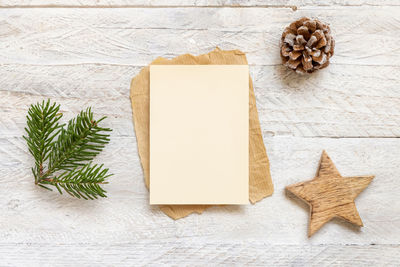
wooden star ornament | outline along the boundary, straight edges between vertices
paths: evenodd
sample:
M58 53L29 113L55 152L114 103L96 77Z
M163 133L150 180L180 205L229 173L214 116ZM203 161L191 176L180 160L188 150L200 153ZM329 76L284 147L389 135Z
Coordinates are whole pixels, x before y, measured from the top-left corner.
M374 177L373 176L342 177L327 153L323 151L317 173L315 178L311 180L294 184L286 187L285 189L307 203L310 207L310 217L308 235L310 237L326 223L336 216L358 226L364 226L354 203L355 198L368 186Z

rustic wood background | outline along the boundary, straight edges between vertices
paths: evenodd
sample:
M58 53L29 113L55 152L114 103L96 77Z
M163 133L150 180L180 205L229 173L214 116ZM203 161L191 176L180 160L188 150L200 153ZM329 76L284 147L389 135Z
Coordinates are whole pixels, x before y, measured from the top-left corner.
M77 266L156 265L195 265L352 266L357 265L400 266L400 177L399 173L400 141L400 3L396 0L302 0L242 1L170 0L0 0L0 266L47 266L68 265ZM185 53L201 54L212 50L217 46L223 49L239 49L247 53L255 88L263 134L271 164L271 172L275 187L274 195L256 204L243 207L217 207L209 209L202 215L193 215L175 222L155 208L150 207L137 152L129 96L130 79L157 56L172 57ZM84 201L44 190L34 185L30 169L33 161L22 138L28 104L49 98L60 103L67 119L86 106L94 106L96 114L110 117L105 123L114 129L111 143L97 160L106 163L115 175L107 187L109 198L96 201ZM308 207L283 193L286 185L313 178L323 148L327 151L343 176L375 174L376 178L355 202L366 227L359 229L338 220L327 224L311 238L307 238ZM286 70L280 63L278 43L283 28L300 16L318 17L331 25L336 41L336 53L328 68L310 76L302 77Z

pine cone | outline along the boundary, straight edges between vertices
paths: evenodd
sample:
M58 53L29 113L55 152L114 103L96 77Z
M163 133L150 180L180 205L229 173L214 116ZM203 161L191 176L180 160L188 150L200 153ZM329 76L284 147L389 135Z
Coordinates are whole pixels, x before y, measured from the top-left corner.
M286 27L281 39L281 57L284 65L294 70L299 73L311 73L316 70L324 68L328 66L330 57L332 57L334 53L334 47L335 43L330 30L329 26L316 19L311 19L304 17Z

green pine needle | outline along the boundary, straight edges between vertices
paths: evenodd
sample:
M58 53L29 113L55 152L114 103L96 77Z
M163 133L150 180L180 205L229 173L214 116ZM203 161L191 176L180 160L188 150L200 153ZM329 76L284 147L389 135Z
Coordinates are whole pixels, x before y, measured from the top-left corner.
M108 183L104 180L112 175L107 173L109 170L101 165L92 165L91 162L103 149L110 142L109 134L105 134L112 130L97 125L107 117L96 120L93 117L93 113L90 108L80 112L77 117L69 121L67 126L59 124L62 115L59 111L59 105L53 104L49 100L46 102L38 103L30 107L27 118L27 128L25 128L27 135L22 137L27 141L29 151L33 156L35 160L35 165L32 169L36 184L51 191L49 185L56 187L61 195L63 190L74 197L88 199L94 199L98 197L106 197L106 191L99 186ZM47 160L48 164L44 165ZM54 137L58 137L56 141Z
M106 197L106 191L100 187L100 184L104 184L109 183L104 180L112 174L108 174L108 169L104 169L102 164L101 166L95 165L91 166L91 163L88 163L81 168L75 167L75 169L71 171L66 171L59 175L52 178L46 178L42 180L42 184L46 184L55 186L61 195L63 189L70 195L78 198L91 199L97 198L97 196Z

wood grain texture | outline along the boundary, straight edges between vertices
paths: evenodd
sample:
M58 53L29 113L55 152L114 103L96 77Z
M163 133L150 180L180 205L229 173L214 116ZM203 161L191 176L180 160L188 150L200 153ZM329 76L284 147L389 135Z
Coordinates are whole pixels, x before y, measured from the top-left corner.
M238 8L242 7L253 7L272 8L276 7L280 8L285 7L295 9L300 6L364 6L383 6L387 5L392 6L396 6L400 5L398 1L394 0L382 0L378 4L376 0L329 0L325 1L311 0L274 0L270 1L260 0L249 0L245 1L239 0L172 0L168 1L158 0L80 0L4 0L0 3L0 7L84 7L148 7L189 7L234 7Z
M0 62L41 65L50 65L88 63L100 63L145 66L158 56L169 58L185 53L200 54L209 52L217 46L224 50L238 49L246 53L250 65L277 65L281 63L279 52L279 42L283 28L300 16L317 17L330 23L336 43L334 56L331 60L331 64L390 66L400 66L400 54L396 53L400 40L398 15L400 6L374 8L366 7L304 7L294 11L284 8L247 8L243 9L233 8L121 8L111 9L97 8L93 9L71 8L0 9L1 26L0 39Z
M396 138L375 139L369 138L360 139L352 138L317 138L269 137L265 138L271 165L271 174L274 180L275 194L271 197L253 205L240 208L232 206L210 208L202 215L192 215L178 221L173 221L156 208L151 208L148 204L148 193L143 182L143 174L141 170L134 137L118 137L113 133L111 142L99 156L97 160L108 164L115 175L105 187L108 192L108 198L95 201L83 201L47 191L34 185L30 169L33 161L22 138L0 138L0 167L2 186L0 190L0 211L2 215L0 222L0 242L31 243L50 243L54 242L67 243L101 243L130 242L144 240L188 240L206 242L256 241L271 244L311 244L315 245L332 244L398 244L400 236L400 207L392 204L400 201L400 196L396 189L400 184L397 174L398 159L400 155L400 144ZM358 230L340 221L329 222L308 241L306 235L308 212L307 207L299 208L298 203L283 193L286 185L314 176L322 148L326 149L342 172L349 176L366 172L376 174L375 181L368 187L368 194L361 194L356 201L358 211L362 214L365 227Z
M400 144L397 138L377 139L368 138L355 139L272 137L265 138L271 162L271 171L275 181L276 195L255 205L243 208L231 207L215 207L208 210L202 215L192 215L175 223L158 210L148 206L148 193L143 184L143 176L137 154L135 137L112 136L112 142L98 158L98 162L107 162L114 174L110 184L105 187L109 197L103 200L83 202L40 189L33 184L29 166L33 163L22 138L0 138L0 171L2 175L0 210L2 217L0 221L0 236L3 249L4 260L23 264L18 251L26 251L26 246L52 246L46 257L35 249L29 250L27 258L35 257L37 263L50 261L50 265L62 256L67 257L69 251L81 248L89 253L79 253L74 261L81 263L94 258L94 251L104 251L103 256L95 260L112 264L115 259L124 259L138 262L145 257L160 262L170 258L169 263L190 261L195 250L198 254L194 259L210 257L219 261L222 254L239 264L241 259L232 248L236 242L244 243L247 248L241 252L247 260L253 260L253 265L261 265L273 256L266 251L275 251L280 257L306 264L305 260L316 252L311 246L318 246L321 259L325 257L333 262L340 261L339 252L344 253L347 263L354 259L354 251L344 252L349 245L357 245L359 264L380 261L382 253L391 257L393 263L400 263L398 248L388 251L385 246L373 252L376 246L369 247L371 243L381 245L395 245L400 243L400 210L398 205L392 205L400 200L399 193L394 189L400 186L397 176L398 159L400 155ZM330 222L308 241L306 235L308 211L306 207L300 208L282 192L285 186L313 175L322 148L327 149L343 173L356 175L367 170L377 175L375 181L368 189L368 194L362 194L355 202L366 226L360 230L340 221ZM278 247L283 244L295 245L296 249L286 251L287 247ZM160 258L151 258L161 247L165 253L159 253ZM142 246L132 247L131 243L145 242ZM361 260L368 250L370 254L365 261ZM116 246L111 253L106 248ZM332 252L328 244L334 247ZM217 250L220 254L212 254Z
M275 66L249 66L254 83L260 120L264 136L340 137L400 137L400 93L398 89L400 82L400 75L392 75L400 71L400 67L380 66L356 66L333 65L317 74L309 77L300 77L280 65ZM25 125L24 113L30 103L50 97L66 106L63 111L67 110L72 114L79 112L82 107L90 105L98 107L98 114L114 117L112 125L116 133L125 136L133 136L129 100L129 81L140 71L141 67L131 66L98 64L48 65L43 66L12 64L3 64L0 69L0 112L3 135L13 137L21 135L19 129ZM11 115L15 108L19 112L13 119Z
M307 203L310 207L310 215L308 231L309 238L325 224L333 218L340 218L359 227L364 226L354 203L356 197L370 184L374 176L342 177L327 153L323 151L316 175L312 180L301 182L287 186L286 190Z
M134 265L149 266L174 266L179 265L202 266L208 265L213 266L328 266L379 266L398 267L396 255L400 246L384 245L375 245L371 246L353 245L344 246L336 245L319 246L305 245L271 245L263 243L242 243L238 242L228 243L202 243L186 241L168 241L162 242L154 241L135 242L116 244L84 244L80 243L72 244L58 244L54 246L47 244L14 244L14 250L10 252L7 245L0 244L0 256L3 260L3 265L24 266L28 262L39 263L35 266L70 266L76 264L80 266L130 266Z
M400 266L400 218L399 196L398 161L400 154L400 106L400 60L399 49L400 39L399 2L394 0L320 1L309 0L239 1L206 1L176 0L167 2L152 0L75 1L2 0L0 6L0 27L0 203L0 266L117 265L236 265L355 266ZM195 214L175 223L159 211L150 207L137 152L129 98L129 81L146 65L158 56L170 58L183 53L202 54L217 47L224 49L240 49L246 52L254 85L263 136L268 152L276 194L256 205L243 208L227 207L213 207L200 216ZM85 106L92 105L96 114L110 116L105 125L114 129L111 143L99 157L98 162L107 162L115 176L106 188L109 198L90 202L84 202L42 190L35 186L29 168L33 163L22 137L28 104L49 97L61 104L66 118L70 118ZM327 150L342 173L350 176L368 172L376 175L374 182L356 200L358 211L362 214L365 227L359 230L342 221L330 221L308 241L306 234L308 213L306 207L284 194L285 186L313 176L322 149ZM330 23L337 45L331 66L311 77L298 77L280 65L278 40L285 26L300 16L318 17Z

